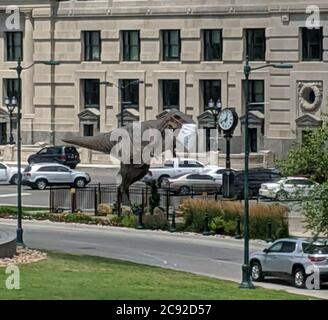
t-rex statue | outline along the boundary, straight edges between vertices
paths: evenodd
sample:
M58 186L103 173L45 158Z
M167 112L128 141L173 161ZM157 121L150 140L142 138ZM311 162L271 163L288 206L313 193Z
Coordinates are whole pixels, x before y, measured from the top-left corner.
M157 129L160 133L161 145L163 146L160 152L171 151L175 158L176 137L173 141L173 145L167 147L164 142L165 138L165 130L169 129L173 130L181 129L184 124L194 124L194 123L191 117L177 110L172 110L158 116L156 120L149 120L140 123L141 136L147 129ZM139 163L133 163L133 159L127 164L121 161L120 168L121 182L120 187L122 194L122 205L130 205L129 194L129 188L132 184L141 179L146 175L149 170L150 166L149 162L146 162L140 157L145 147L149 145L149 141L141 141L140 147L136 149L140 159ZM81 137L62 140L66 143L73 144L82 147L110 154L113 149L120 141L111 141L113 136L117 136L118 130L123 128L118 128L106 133L92 137ZM131 142L130 144L131 148L136 146L133 140L134 136L134 127L131 123L123 127L127 132ZM150 156L160 156L160 154L153 154ZM174 150L165 150L168 148ZM156 140L152 142L156 144Z

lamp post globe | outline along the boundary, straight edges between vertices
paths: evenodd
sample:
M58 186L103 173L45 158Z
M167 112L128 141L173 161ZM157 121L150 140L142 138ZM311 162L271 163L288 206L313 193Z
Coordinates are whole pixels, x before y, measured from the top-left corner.
M9 113L10 134L9 137L9 144L11 145L15 144L13 136L13 113L15 109L17 106L17 100L15 97L11 98L11 99L7 97L5 100L5 104L7 109Z

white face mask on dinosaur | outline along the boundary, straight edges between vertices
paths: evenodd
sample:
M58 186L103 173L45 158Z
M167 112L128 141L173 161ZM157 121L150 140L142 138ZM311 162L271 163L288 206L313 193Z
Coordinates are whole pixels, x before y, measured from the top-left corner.
M197 142L197 125L195 124L183 124L182 128L179 131L179 133L176 139L177 145L177 151L186 152L186 151L191 152L191 153L196 152Z

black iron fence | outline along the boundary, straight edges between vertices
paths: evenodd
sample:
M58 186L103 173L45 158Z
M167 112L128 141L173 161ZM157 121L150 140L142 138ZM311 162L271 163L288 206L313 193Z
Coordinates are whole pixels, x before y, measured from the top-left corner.
M84 188L56 187L51 187L50 190L49 208L50 212L60 212L58 211L68 210L72 212L83 211L93 212L96 216L98 213L99 204L112 205L117 208L117 213L121 213L122 203L122 198L120 189L115 185L96 184L98 185L89 185ZM192 198L218 199L218 193L208 193L196 194L191 190L190 195L179 195L173 194L168 190L164 190L160 189L158 192L159 196L159 207L163 208L168 217L172 211L176 210L185 199ZM150 204L150 198L152 194L151 188L147 186L142 186L138 187L130 187L130 201L133 206L139 206L144 211Z

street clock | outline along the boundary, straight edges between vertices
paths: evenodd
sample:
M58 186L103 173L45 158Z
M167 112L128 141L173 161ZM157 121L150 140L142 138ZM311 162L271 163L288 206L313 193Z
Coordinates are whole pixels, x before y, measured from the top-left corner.
M230 108L225 108L227 109L223 109L220 113L218 123L219 123L219 127L226 133L233 133L233 132L236 127L238 123L238 116L234 109Z

